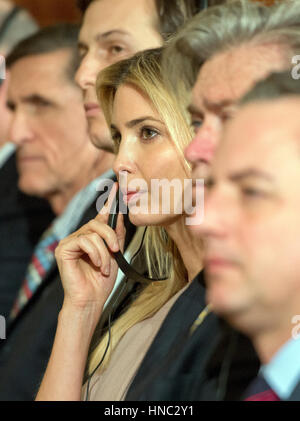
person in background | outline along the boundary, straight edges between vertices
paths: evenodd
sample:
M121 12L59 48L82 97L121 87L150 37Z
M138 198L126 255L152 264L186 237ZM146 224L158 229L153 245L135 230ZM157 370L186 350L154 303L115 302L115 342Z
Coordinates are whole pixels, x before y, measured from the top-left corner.
M0 217L0 314L7 318L17 292L24 276L27 265L30 260L34 247L43 232L49 225L54 215L47 201L40 198L34 198L23 193L18 187L18 174L16 166L15 145L9 141L8 132L11 120L11 113L6 104L9 79L9 73L6 68L5 58L18 41L28 36L37 30L38 26L26 11L17 7L11 1L1 0L0 5L0 132L0 198L1 202Z
M46 365L54 335L57 317L62 300L62 293L59 275L54 256L54 251L58 241L93 217L97 215L96 202L101 186L101 181L112 177L111 168L114 156L106 152L95 149L89 139L81 92L74 80L74 74L77 67L76 50L78 31L78 25L61 24L56 26L44 28L30 37L22 41L15 47L7 58L7 65L11 74L8 93L8 105L12 113L12 121L10 129L10 139L16 144L16 159L19 176L18 186L23 193L45 199L50 205L55 217L51 225L35 245L33 254L26 263L26 271L21 280L19 291L15 292L14 300L7 324L7 339L1 343L0 354L0 400L32 400ZM11 265L9 269L12 274L16 268ZM18 236L22 239L21 231Z
M191 93L189 110L195 134L193 140L186 151L186 156L193 166L195 178L205 175L222 131L223 123L234 115L237 101L250 87L273 71L282 71L292 66L292 59L299 49L300 17L300 5L297 1L289 0L267 7L262 4L245 0L236 0L227 4L210 8L189 21L173 40L165 54L165 64L166 72L175 67L176 72L170 73L170 83L174 86L183 84ZM219 70L227 68L226 73ZM230 25L223 24L230 21ZM197 224L193 227L197 231ZM212 32L207 30L213 28Z
M38 28L37 24L27 11L14 5L14 3L9 0L0 0L0 69L0 112L1 118L0 125L0 159L3 163L8 158L13 151L12 144L5 145L4 150L1 145L9 141L7 134L9 125L10 115L9 111L6 107L6 96L8 81L3 78L1 81L3 71L5 74L5 65L1 57L5 57L19 41L35 32Z
M76 76L76 80L83 93L83 100L91 139L95 146L106 150L113 151L113 144L101 107L97 100L95 88L97 76L100 71L111 64L146 49L159 47L185 23L198 9L198 0L183 0L179 1L159 0L77 0L78 6L84 15L78 42L78 48L80 64Z
M212 163L211 173L207 180L207 192L205 206L205 221L198 229L205 239L205 261L207 285L207 298L216 312L251 339L262 363L259 375L244 394L244 399L252 401L300 400L300 366L299 362L300 342L299 336L300 278L299 208L300 204L299 125L300 88L298 80L293 80L290 71L272 75L255 86L241 101L241 107L233 119L227 123Z

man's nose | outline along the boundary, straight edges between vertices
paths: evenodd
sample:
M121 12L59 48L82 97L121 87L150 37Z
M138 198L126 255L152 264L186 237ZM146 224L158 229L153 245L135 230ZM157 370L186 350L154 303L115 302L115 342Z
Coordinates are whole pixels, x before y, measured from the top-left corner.
M197 226L197 233L205 239L214 238L220 238L225 236L229 232L229 228L232 223L233 213L233 208L228 197L217 187L208 192L205 190L204 201L204 217L201 225Z
M13 114L9 131L9 137L10 141L14 143L18 146L20 146L25 142L31 139L33 135L33 133L29 125L26 116L22 113L17 111Z
M218 143L218 134L213 128L202 126L197 132L190 143L185 150L185 156L188 161L193 164L200 162L211 163L213 158L217 143Z
M96 83L97 76L101 69L96 59L92 58L93 57L89 54L85 56L81 62L79 67L75 75L75 79L76 83L80 86L82 90L85 90L92 86L93 87L95 87Z

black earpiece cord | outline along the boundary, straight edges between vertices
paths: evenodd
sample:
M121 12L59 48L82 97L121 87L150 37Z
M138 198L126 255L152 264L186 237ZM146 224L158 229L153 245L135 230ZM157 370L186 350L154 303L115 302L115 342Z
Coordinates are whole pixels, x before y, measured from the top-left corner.
M145 277L141 275L137 272L133 268L126 260L121 252L117 252L113 254L117 262L119 267L126 277L132 281L140 283L147 283L157 281L163 281L168 279L167 277L161 278L151 278ZM107 353L110 344L111 336L111 318L115 310L115 307L120 297L123 292L127 282L124 282L120 292L113 304L111 312L109 313L108 322L108 339L106 347L102 357L100 361L92 373L88 376L86 394L85 401L88 401L90 383L91 379L95 373L101 365ZM108 224L112 229L116 230L117 221L119 210L119 203L117 198L118 194L117 194L113 201L112 208L111 208L109 217ZM135 258L140 251L143 244L147 228L146 226L143 234L141 243L139 248L133 256L131 262Z
M168 277L158 278L149 278L140 274L127 262L122 253L120 251L113 253L114 257L117 262L119 267L126 277L136 282L141 283L146 283L158 281L164 281L168 279ZM122 192L118 192L113 200L112 206L110 212L108 224L114 231L116 228L118 215L119 213L119 204L118 195Z
M122 294L126 285L126 283L124 282L120 292L114 301L112 305L112 309L110 313L109 312L108 323L108 338L106 347L102 357L100 361L96 367L93 371L88 377L87 381L87 385L85 401L89 401L89 391L90 383L91 379L95 373L99 368L103 362L104 359L106 355L110 344L111 338L111 317L113 316L114 312L116 309L115 307L118 302L119 298Z
M101 365L104 359L109 347L111 338L111 318L113 314L116 309L116 303L117 305L119 299L123 292L126 285L126 282L124 282L123 286L119 294L113 303L111 312L109 313L108 322L108 339L106 347L103 355L98 365L88 377L85 401L88 401L90 383L91 379L95 373ZM131 260L132 261L133 261L140 251L142 247L147 228L148 227L146 227L143 234L141 242L139 248L133 256Z

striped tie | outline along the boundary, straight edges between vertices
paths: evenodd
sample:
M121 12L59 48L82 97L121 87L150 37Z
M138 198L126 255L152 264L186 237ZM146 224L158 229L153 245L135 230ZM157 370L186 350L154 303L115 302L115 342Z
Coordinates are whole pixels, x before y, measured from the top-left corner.
M280 399L276 394L270 387L263 377L259 376L253 380L253 381L248 388L245 394L244 401L280 401Z
M58 244L58 240L53 231L52 225L43 235L35 249L31 262L28 267L24 281L10 314L10 321L14 319L27 303L41 284L46 275L51 268L55 260L54 251Z

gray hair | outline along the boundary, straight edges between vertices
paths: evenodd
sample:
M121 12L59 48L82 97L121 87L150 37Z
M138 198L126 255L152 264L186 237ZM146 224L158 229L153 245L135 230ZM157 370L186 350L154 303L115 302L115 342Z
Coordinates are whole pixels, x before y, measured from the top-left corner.
M279 2L269 7L245 0L236 0L226 4L209 8L193 17L168 43L164 56L163 65L169 80L174 87L180 85L189 91L194 84L202 64L216 54L248 43L256 45L276 43L288 47L284 50L289 60L296 51L300 51L300 0L288 0Z
M71 53L70 59L66 66L66 69L63 69L68 81L74 83L74 76L78 66L77 44L79 31L79 24L60 23L52 26L45 27L19 42L13 49L6 58L6 65L8 69L15 63L25 57L51 53L63 49L69 49Z
M284 71L286 72L273 73L263 80L258 82L249 92L247 92L239 102L239 105L244 105L254 101L276 100L287 96L293 96L297 95L300 99L300 82L292 77L290 71Z

